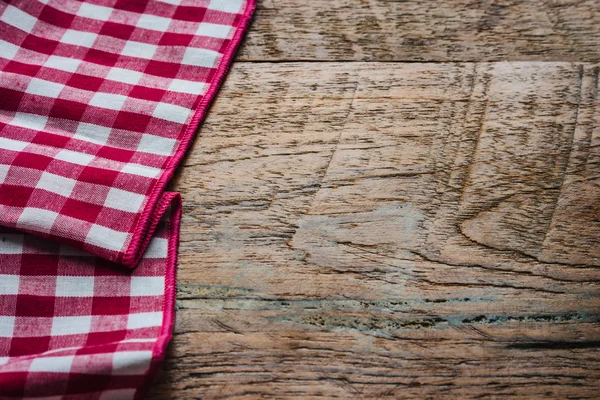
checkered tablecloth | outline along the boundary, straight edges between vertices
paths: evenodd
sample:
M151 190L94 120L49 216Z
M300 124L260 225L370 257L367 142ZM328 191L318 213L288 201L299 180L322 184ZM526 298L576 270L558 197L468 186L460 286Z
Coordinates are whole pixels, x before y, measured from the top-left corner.
M173 322L174 283L180 209L179 195L163 192L219 86L255 7L251 0L0 0L0 227L0 398L79 398L102 399L141 398L143 390L164 353Z

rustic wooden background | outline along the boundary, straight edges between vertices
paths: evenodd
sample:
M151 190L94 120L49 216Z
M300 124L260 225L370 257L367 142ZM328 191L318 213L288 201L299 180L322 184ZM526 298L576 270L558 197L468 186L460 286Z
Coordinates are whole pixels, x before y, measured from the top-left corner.
M502 397L600 398L600 119L598 89L600 63L600 3L596 0L549 0L521 1L261 0L244 45L172 187L184 195L184 209L180 254L177 324L164 371L150 394L150 399L359 398L451 398Z

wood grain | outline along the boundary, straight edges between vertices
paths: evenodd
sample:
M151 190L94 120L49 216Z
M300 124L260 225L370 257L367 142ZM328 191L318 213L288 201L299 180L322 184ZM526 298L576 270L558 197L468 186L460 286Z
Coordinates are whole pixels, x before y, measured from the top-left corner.
M174 338L160 380L151 392L150 399L361 398L597 398L600 385L600 120L598 93L599 66L592 63L542 62L408 63L239 63L235 65L172 186L183 194L184 204L180 255L177 321ZM247 58L261 35L250 36L244 53ZM383 4L398 10L405 2ZM585 44L572 42L575 49L586 49Z
M600 61L600 6L597 0L545 0L527 1L515 0L501 1L495 0L473 1L469 0L423 1L392 0L259 0L254 23L238 58L245 61L276 61L305 60L340 61L344 60L383 61Z

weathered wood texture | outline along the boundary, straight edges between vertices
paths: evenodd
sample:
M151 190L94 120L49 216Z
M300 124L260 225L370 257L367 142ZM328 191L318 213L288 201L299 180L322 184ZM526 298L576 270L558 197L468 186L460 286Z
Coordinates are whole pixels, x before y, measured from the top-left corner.
M237 64L231 73L173 187L183 193L184 203L176 332L163 374L151 398L301 398L510 397L597 398L600 385L600 111L598 105L598 65L575 63L479 63L451 64L337 63L291 64Z
M600 61L600 3L596 0L537 0L533 1L513 0L504 1L438 0L411 1L406 0L259 0L254 23L238 59L262 61L301 60L447 61L498 61L502 60L523 61L541 60L554 61Z
M600 398L600 111L598 93L600 50L600 16L598 1L508 1L260 0L256 17L236 62L172 187L184 195L177 319L174 338L161 376L150 399L361 398Z

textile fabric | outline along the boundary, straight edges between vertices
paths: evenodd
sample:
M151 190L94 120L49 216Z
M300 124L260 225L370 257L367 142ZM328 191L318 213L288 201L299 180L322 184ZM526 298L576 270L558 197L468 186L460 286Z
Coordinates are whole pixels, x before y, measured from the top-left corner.
M254 0L0 0L0 235L0 398L103 399L141 398L164 353L172 331L176 257L181 208L179 194L163 192L223 78L254 9Z

